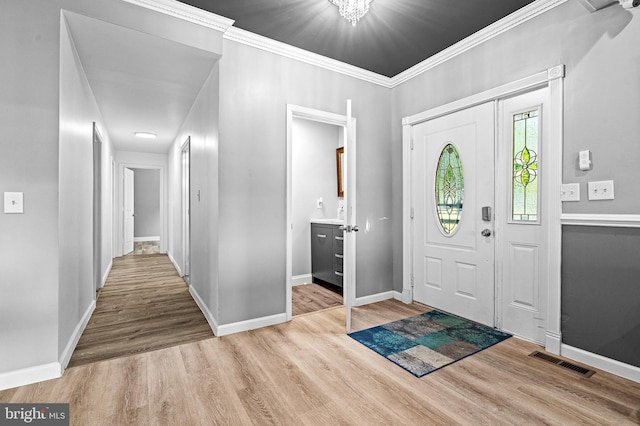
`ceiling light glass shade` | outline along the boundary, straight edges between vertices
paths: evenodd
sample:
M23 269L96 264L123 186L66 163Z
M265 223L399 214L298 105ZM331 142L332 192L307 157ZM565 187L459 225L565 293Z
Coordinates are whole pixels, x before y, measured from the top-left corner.
M158 136L156 134L147 132L135 132L135 136L136 136L140 138L150 139L154 139Z
M372 0L328 0L334 5L338 6L340 15L348 21L355 27L357 23L368 11Z

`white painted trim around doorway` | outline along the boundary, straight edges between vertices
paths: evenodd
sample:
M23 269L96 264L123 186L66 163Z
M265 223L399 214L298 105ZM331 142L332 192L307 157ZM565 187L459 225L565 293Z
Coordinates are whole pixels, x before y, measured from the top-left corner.
M286 306L285 315L286 321L291 320L292 316L293 256L293 195L292 188L293 182L292 169L293 137L293 119L304 119L342 127L346 129L348 120L347 116L325 111L317 110L310 108L287 104L286 129L286 144L287 160L286 183L286 267L285 271L286 289Z
M546 219L549 224L548 244L549 292L547 318L547 326L545 348L550 352L560 355L561 345L560 312L561 248L561 213L560 190L562 182L563 125L563 100L565 67L561 64L546 70L513 82L407 117L402 119L403 131L402 153L403 169L403 282L402 301L409 304L413 300L412 263L413 244L412 233L412 189L411 184L412 162L411 158L412 126L436 118L491 101L495 101L546 86L549 86L550 118L550 139L548 157L548 177L546 181L546 202L549 206Z

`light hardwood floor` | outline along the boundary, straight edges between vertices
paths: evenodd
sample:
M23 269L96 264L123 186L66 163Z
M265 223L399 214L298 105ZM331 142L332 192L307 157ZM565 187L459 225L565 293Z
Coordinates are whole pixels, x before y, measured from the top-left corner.
M112 358L120 357L214 337L210 326L189 292L187 285L178 274L167 255L156 254L132 255L114 259L114 264L104 287L100 292L95 309L81 337L69 363L70 367Z
M292 286L292 316L302 315L327 309L337 307L343 305L343 299L342 295L331 289L325 286L313 283L308 284Z
M588 379L528 356L538 346L513 338L419 379L347 336L344 330L344 307L298 317L284 324L68 369L62 378L0 392L0 402L69 402L72 425L210 425L214 424L255 425L275 424L296 425L438 425L442 424L495 425L628 425L640 423L640 384L600 371ZM354 328L359 329L409 316L429 309L417 304L407 305L391 300L354 309Z

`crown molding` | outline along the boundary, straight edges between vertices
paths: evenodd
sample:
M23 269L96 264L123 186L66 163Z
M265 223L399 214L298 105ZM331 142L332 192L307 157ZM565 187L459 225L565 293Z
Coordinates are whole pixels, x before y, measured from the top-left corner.
M140 6L152 10L193 23L215 30L225 33L232 25L236 21L200 9L174 0L122 0L122 1Z
M230 40L289 58L313 65L386 87L390 87L390 79L385 76L336 60L299 48L235 27L230 27L225 34L224 38Z
M399 74L390 79L390 86L394 87L407 81L475 47L519 25L568 1L569 0L537 0L523 8L488 26L418 64Z
M226 39L316 66L388 88L393 88L477 46L527 21L564 3L569 0L537 0L491 25L475 33L452 46L391 78L333 59L298 48L233 26L233 20L181 3L175 0L121 0L127 2L194 23L223 32Z

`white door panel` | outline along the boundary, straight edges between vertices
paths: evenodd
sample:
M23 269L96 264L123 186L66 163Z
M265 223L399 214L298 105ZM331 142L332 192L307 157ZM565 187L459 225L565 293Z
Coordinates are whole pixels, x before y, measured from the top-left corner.
M414 214L414 299L422 303L493 327L494 321L494 242L492 221L482 221L482 206L494 208L494 103L487 103L413 126L413 140L414 144L412 173ZM451 145L457 153L463 178L463 199L448 203L436 200L436 174L441 155ZM491 233L487 236L480 235L485 228ZM444 218L438 215L438 211L446 211ZM452 223L458 223L453 229L446 229ZM447 179L443 188L448 188Z
M498 204L500 215L498 225L501 236L497 254L504 260L500 271L498 299L498 317L502 329L525 339L543 344L545 342L548 272L543 260L547 258L547 236L550 225L544 221L546 211L539 189L527 195L535 201L522 219L514 204L513 195L518 193L517 187L522 187L522 182L518 181L514 184L514 177L524 169L531 169L531 175L527 177L527 181L535 183L536 188L542 188L546 170L544 156L548 130L545 124L548 113L548 89L544 88L512 98L501 101L499 106L500 136L500 152L498 173L499 187L503 188ZM535 112L537 119L527 127L528 131L537 133L527 148L526 162L517 153L522 151L522 147L514 147L513 141L516 125L514 121L520 114Z
M134 248L134 171L125 167L124 171L123 186L124 208L123 219L124 223L123 250L123 255L131 253Z

